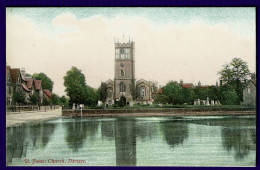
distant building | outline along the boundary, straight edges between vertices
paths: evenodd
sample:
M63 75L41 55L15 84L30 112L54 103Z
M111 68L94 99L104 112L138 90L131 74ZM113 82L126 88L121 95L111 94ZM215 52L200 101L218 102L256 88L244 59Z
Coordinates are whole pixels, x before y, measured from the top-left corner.
M20 68L11 68L11 67L7 65L6 68L6 105L13 105L13 97L14 93L18 92L25 96L25 102L28 103L30 102L29 99L32 94L37 93L39 98L39 103L41 104L43 101L43 96L42 81L40 80L36 80L31 78L31 76L26 75L24 68L20 70Z
M252 80L252 79L248 81L245 85L243 91L243 103L241 104L248 106L256 106L256 80Z

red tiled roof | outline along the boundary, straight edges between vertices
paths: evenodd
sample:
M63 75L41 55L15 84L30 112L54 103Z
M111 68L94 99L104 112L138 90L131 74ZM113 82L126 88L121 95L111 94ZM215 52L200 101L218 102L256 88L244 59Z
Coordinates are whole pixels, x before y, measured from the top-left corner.
M10 72L10 66L6 66L6 78Z
M46 89L43 90L43 91L49 99L50 97L51 99L52 94L50 90Z
M25 79L27 88L31 89L33 84L33 79Z
M15 84L18 80L19 75L20 77L20 69L18 68L13 68L15 69L10 69L13 81Z
M30 92L32 90L28 89L28 87L24 84L22 84L24 90L27 90L25 91Z
M34 80L35 89L38 90L42 89L41 88L42 80Z
M254 80L252 80L252 82L256 87L256 81Z
M189 88L193 87L193 84L191 83L184 83L180 85L183 87L181 88Z

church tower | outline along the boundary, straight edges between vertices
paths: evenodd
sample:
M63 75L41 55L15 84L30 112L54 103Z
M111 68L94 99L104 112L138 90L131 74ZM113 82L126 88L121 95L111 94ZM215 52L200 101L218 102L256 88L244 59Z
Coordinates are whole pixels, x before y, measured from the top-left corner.
M133 88L135 85L135 46L134 42L129 40L128 42L124 41L124 36L122 42L117 41L116 43L115 41L115 63L114 68L115 66L114 86L114 99L118 101L121 100L125 104L126 104L132 100L133 100L132 91L133 93Z

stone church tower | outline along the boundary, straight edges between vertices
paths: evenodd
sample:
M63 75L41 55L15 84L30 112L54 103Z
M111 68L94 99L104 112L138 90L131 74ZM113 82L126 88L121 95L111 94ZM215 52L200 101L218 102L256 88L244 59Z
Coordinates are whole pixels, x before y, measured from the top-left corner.
M114 82L114 99L117 100L122 100L125 104L133 100L132 91L133 93L133 88L135 85L135 46L134 42L129 40L128 42L118 42L120 41L115 42L115 66L114 64L115 69Z

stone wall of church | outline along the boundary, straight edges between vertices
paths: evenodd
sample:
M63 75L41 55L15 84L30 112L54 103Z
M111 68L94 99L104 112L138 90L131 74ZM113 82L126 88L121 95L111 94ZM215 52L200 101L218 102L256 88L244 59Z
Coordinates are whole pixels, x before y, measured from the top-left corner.
M115 93L114 95L115 99L120 99L121 96L124 96L125 97L127 102L131 101L133 98L132 99L131 89L131 85L132 81L130 80L115 80L114 82L115 86L115 90L114 93ZM125 92L120 92L120 83L123 82L125 86Z

